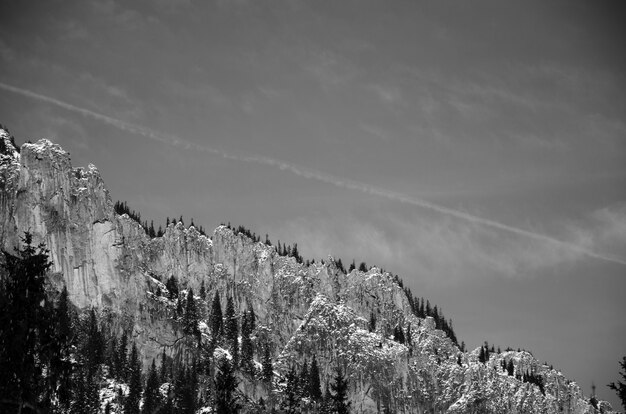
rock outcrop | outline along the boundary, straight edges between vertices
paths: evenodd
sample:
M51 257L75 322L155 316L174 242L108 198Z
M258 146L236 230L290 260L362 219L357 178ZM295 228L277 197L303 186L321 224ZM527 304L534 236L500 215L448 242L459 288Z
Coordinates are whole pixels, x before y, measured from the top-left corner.
M209 238L193 227L186 228L180 223L168 226L162 237L150 238L142 226L128 216L115 214L111 197L95 167L73 168L68 153L48 140L24 144L19 150L13 146L6 131L0 130L1 149L0 170L0 246L9 251L18 244L24 231L32 232L35 241L46 243L53 265L50 283L67 286L71 301L79 308L95 307L116 315L120 328L130 329L147 364L164 349L172 356L182 359L185 351L179 324L173 316L174 302L154 293L167 292L164 281L172 275L177 278L183 291L192 287L197 294L203 281L209 298L216 292L232 296L239 311L253 308L258 320L254 339L257 343L272 343L276 369L285 373L293 363L317 356L323 383L332 379L336 365L343 367L350 381L352 407L358 412L377 412L388 407L392 412L507 413L599 413L583 395L579 387L556 370L538 362L530 353L510 351L494 354L486 363L478 362L478 350L463 352L443 331L436 329L432 318L419 318L414 315L405 292L394 277L374 267L367 272L354 270L347 274L340 270L331 258L324 263L301 264L293 258L279 255L274 247L251 239L224 226L219 226ZM519 379L502 369L502 361L513 361L516 373L531 373L542 380L542 387ZM411 326L411 341L403 344L390 339L389 333L395 326L406 330ZM377 327L372 332L368 328L368 319L373 311L377 316ZM601 402L602 413L611 411L607 403ZM203 303L201 314L207 316L207 306Z

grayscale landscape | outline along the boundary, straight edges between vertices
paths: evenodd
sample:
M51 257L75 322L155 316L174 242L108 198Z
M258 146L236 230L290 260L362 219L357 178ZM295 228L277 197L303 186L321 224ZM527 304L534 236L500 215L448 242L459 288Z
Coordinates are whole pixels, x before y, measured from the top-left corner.
M0 413L49 413L610 413L626 409L626 101L626 14L619 2L551 1L250 1L68 1L28 2L10 0L0 3Z

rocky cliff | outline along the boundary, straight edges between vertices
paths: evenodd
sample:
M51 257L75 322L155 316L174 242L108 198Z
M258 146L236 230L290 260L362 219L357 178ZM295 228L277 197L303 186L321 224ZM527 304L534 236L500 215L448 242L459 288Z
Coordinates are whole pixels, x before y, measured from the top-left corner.
M278 373L285 373L291 364L317 356L323 383L332 378L334 366L344 366L349 379L352 407L358 412L377 412L387 406L392 412L584 413L609 412L611 406L601 401L596 410L583 395L578 385L564 377L559 371L540 363L530 353L510 351L494 354L486 363L478 362L478 350L463 352L443 331L436 329L433 319L416 317L403 290L394 277L374 267L366 272L354 270L347 274L339 269L331 258L324 263L302 264L293 258L279 255L273 246L257 242L224 226L219 226L209 238L180 223L168 226L162 237L150 238L139 224L127 216L115 214L110 196L96 167L73 168L68 153L48 140L24 144L19 150L13 146L6 131L0 130L2 145L0 164L0 245L9 251L20 242L20 236L27 230L48 247L53 265L50 281L57 286L66 285L73 303L80 308L94 307L115 314L119 324L131 330L146 363L165 349L169 355L182 359L185 352L179 325L172 312L173 302L155 294L157 290L166 292L164 281L172 275L178 279L183 290L191 288L197 293L203 280L210 299L216 291L233 296L239 312L253 307L258 319L254 341L274 344L273 355ZM511 360L516 374L531 373L542 380L542 387L507 373L501 366ZM411 340L403 344L392 340L388 333L394 326L406 329L412 328ZM374 331L368 330L368 320L373 311L378 323ZM261 395L266 391L247 387L244 392ZM274 387L280 392L280 376ZM206 304L201 313L206 316Z

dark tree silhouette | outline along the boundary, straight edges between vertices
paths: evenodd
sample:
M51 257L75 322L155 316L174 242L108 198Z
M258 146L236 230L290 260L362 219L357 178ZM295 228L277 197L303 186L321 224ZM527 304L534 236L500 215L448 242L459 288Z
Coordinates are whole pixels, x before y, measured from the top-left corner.
M51 359L49 343L53 340L53 328L50 318L53 310L46 297L44 289L45 276L52 263L48 261L48 253L44 246L40 244L36 249L32 243L32 235L26 232L22 239L24 247L15 249L16 255L3 251L5 262L3 266L7 275L1 280L0 299L0 392L4 402L0 405L0 411L21 411L25 406L35 411L39 409L38 397L49 386L44 375Z
M619 381L617 383L613 382L608 385L609 388L615 391L619 398L624 409L626 410L626 357L625 355L620 363L621 370L620 375L625 382Z
M168 295L169 299L173 299L178 297L179 291L177 279L172 275L168 279L166 283L166 289L167 289L169 293Z
M216 342L223 332L223 320L221 304L219 293L216 290L213 300L212 304L212 308L210 318L211 327L213 339Z
M149 371L144 394L144 403L142 409L142 413L147 414L151 414L155 413L159 406L160 401L159 387L160 383L154 359L153 358L151 367Z
M238 328L238 322L235 313L234 305L232 297L229 296L227 299L227 305L225 315L225 333L233 361L233 367L237 367L239 360Z
M193 293L193 289L189 289L186 300L185 309L182 322L183 326L183 332L188 335L191 335L199 339L200 333L198 325L199 319L198 311Z
M139 404L142 392L141 374L141 362L139 361L139 357L136 345L133 342L129 364L129 392L124 405L124 414L140 414Z
M215 412L218 414L234 414L238 412L240 408L235 392L237 388L237 382L231 362L226 357L222 357L218 362L217 370L214 382L215 396Z
M311 363L311 367L309 372L309 376L308 385L309 389L308 393L312 400L316 402L320 402L322 397L321 390L320 378L319 369L315 355L313 355L313 359Z
M350 407L350 402L346 400L348 400L348 382L340 368L338 368L335 375L334 382L331 386L332 393L332 399L334 411L338 414L345 414L349 413Z

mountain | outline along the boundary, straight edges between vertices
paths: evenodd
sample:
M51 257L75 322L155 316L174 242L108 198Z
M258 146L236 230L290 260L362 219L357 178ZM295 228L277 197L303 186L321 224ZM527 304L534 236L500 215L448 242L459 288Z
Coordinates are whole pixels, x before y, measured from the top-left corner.
M242 322L251 310L257 318L250 336L256 365L260 367L266 347L273 363L274 381L269 385L253 374L237 373L240 400L245 412L261 412L260 399L278 407L288 398L290 368L310 364L315 356L322 386L333 384L339 367L348 382L348 398L352 412L471 413L584 413L611 412L608 402L590 402L578 385L525 351L492 352L486 360L483 346L463 353L448 322L419 311L414 299L398 277L375 267L346 270L332 256L322 262L303 263L298 254L288 254L242 230L220 225L209 237L193 226L186 227L181 221L170 223L160 236L153 238L135 216L117 213L110 195L96 167L72 168L69 153L46 139L16 147L7 130L0 130L0 245L8 252L18 245L25 231L32 233L34 241L46 243L53 266L47 279L54 290L66 285L71 303L80 311L96 309L114 336L126 331L137 346L146 373L153 359L160 362L163 351L178 366L189 365L213 336L211 302L217 292L222 299L222 313L228 297L233 299L235 321ZM167 280L176 279L181 300L193 289L199 313L199 336L189 335L174 292ZM211 361L223 354L232 358L224 341L212 347ZM316 406L303 397L300 409L314 412ZM108 399L104 384L100 396ZM197 295L202 289L206 300Z

